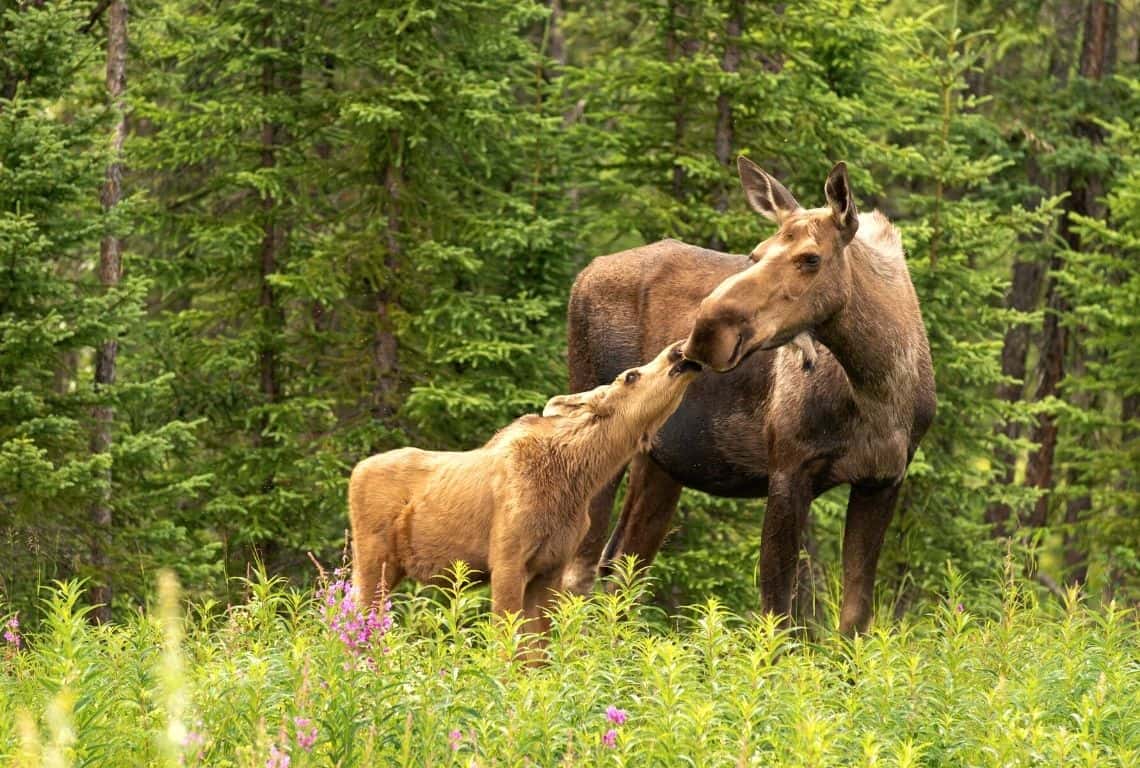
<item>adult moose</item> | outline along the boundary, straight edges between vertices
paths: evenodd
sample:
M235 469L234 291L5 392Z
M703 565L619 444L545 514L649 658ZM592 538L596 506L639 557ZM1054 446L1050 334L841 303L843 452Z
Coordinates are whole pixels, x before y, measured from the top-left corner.
M728 497L768 497L760 554L760 584L763 609L787 616L802 531L812 499L835 485L851 484L843 542L843 600L839 628L846 633L865 631L870 619L877 560L907 466L933 418L936 404L929 346L898 233L882 213L858 214L844 163L836 164L825 182L826 207L805 210L776 179L742 156L737 163L749 206L778 224L778 230L746 256L725 254L669 240L597 258L576 279L569 302L568 337L571 390L586 390L649 358L672 339L688 335L683 354L722 373L705 375L692 384L680 408L657 434L651 452L632 459L627 500L601 562L603 570L616 555L634 554L648 564L662 545L683 485ZM620 475L591 502L591 529L562 584L568 591L586 591L593 584ZM789 342L804 332L814 337L817 359L812 370Z

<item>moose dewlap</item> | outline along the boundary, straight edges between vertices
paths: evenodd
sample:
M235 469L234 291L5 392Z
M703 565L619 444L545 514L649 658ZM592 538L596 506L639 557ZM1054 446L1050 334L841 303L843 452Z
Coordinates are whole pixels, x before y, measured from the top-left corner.
M542 415L525 415L498 432L486 445L468 452L441 452L404 448L372 456L355 466L350 480L349 509L353 543L355 586L361 599L374 599L382 585L391 588L407 576L423 582L438 579L455 560L463 560L490 580L494 612L524 611L528 631L546 631L543 611L561 582L563 569L577 551L589 527L588 500L629 461L676 409L700 366L682 358L679 345L670 345L646 365L623 372L613 382L582 393L551 398Z

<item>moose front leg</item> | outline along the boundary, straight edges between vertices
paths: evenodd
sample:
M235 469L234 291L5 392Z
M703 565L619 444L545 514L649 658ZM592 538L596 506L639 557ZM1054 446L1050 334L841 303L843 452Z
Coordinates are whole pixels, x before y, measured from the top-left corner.
M840 631L846 635L865 632L871 620L877 563L886 531L894 511L900 485L897 481L889 486L871 488L852 485L848 505L843 541L843 594L840 618Z
M805 525L812 497L810 479L805 476L788 473L773 473L769 479L769 492L762 532L760 559L760 576L761 604L764 611L780 616L785 623L789 623L792 586L797 569L802 530Z
M585 595L591 591L597 578L599 561L606 545L615 497L625 469L624 468L592 498L589 504L589 528L574 557L564 570L560 587L563 591L575 594Z
M491 584L492 612L500 616L504 616L509 613L521 614L524 609L524 595L527 583L527 578L525 566L520 560L504 560L497 562L492 561Z

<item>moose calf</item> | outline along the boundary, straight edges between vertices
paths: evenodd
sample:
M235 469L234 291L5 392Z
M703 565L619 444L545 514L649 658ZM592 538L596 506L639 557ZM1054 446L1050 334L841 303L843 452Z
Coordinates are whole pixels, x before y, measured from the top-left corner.
M646 365L623 372L613 382L579 394L556 396L547 403L542 416L526 414L498 432L484 447L465 452L435 452L406 447L373 456L357 464L350 477L349 500L356 591L361 599L374 600L382 578L390 588L407 576L422 581L436 581L455 560L464 560L490 580L493 611L499 614L523 610L527 632L546 632L549 624L543 613L560 585L564 567L576 553L589 527L588 504L604 483L609 482L677 408L701 365L682 358L679 345L671 345Z

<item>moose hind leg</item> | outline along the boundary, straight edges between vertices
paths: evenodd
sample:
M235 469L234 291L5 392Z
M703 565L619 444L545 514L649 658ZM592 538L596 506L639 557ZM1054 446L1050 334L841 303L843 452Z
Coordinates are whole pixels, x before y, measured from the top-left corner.
M607 546L601 562L601 575L609 575L614 561L624 555L636 555L641 567L648 567L660 549L667 533L683 487L645 453L638 453L631 462L627 495L619 521Z
M865 489L853 485L850 492L843 539L843 593L840 617L840 631L847 635L866 631L872 615L875 578L878 560L886 530L893 514L900 486L895 484L885 488Z
M386 592L395 586L403 579L404 571L395 555L395 551L386 537L379 533L370 533L363 536L355 537L353 541L353 581L357 599L361 605L372 604L379 600L382 592Z
M598 574L598 563L606 543L616 493L625 470L623 469L593 497L589 504L590 527L575 556L563 571L561 589L566 592L583 595L588 594L592 589Z

